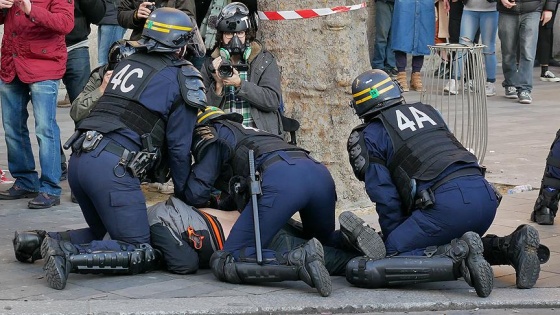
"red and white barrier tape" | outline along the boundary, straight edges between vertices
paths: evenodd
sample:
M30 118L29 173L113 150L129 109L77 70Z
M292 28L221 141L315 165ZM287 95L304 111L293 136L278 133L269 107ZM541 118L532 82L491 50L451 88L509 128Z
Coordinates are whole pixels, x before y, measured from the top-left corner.
M363 8L367 6L366 2L362 2L364 3L348 6L340 6L331 8L309 9L298 10L290 11L258 11L258 15L261 20L282 20L301 19L312 18L322 16L329 15L342 12L346 12Z

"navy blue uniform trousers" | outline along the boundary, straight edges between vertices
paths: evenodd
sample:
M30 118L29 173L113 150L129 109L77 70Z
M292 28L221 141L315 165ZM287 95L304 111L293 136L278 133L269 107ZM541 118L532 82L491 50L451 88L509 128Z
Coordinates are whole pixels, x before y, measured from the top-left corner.
M83 152L71 154L69 169L69 181L70 187L78 202L93 238L101 242L93 242L99 249L114 250L122 250L122 245L115 241L120 241L135 245L150 242L150 232L147 214L146 201L140 186L140 180L132 176L130 172L126 171L122 165L118 165L120 157L103 149L110 140L106 135L97 148L90 152ZM87 235L80 231L70 234L74 244L89 243L83 239L77 242L77 238ZM118 141L131 151L138 151L139 147L135 144L128 143L121 137ZM112 240L101 241L107 233Z
M339 231L335 232L335 214L336 194L334 181L328 170L324 165L309 158L291 158L281 151L270 155L280 155L283 159L270 165L262 172L262 194L257 198L261 238L264 258L275 259L275 251L266 249L276 234L295 213L299 211L304 231L309 235L316 238L326 245L332 244L339 246L340 238ZM237 260L242 256L253 256L255 252L255 237L253 219L252 200L246 206L233 227L224 245L224 250L230 252ZM239 253L244 248L244 254Z
M475 175L456 178L447 182L436 189L434 193L435 202L433 207L423 210L417 209L386 236L386 244L387 254L412 255L424 255L425 247L443 245L449 243L452 239L461 237L466 232L473 231L481 235L485 234L493 221L498 204L497 198L490 184L481 176Z

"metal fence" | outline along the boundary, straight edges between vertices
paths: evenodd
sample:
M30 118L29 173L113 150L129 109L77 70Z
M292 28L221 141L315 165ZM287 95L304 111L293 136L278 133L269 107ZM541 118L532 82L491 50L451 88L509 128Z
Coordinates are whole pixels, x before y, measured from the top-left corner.
M440 111L444 119L455 136L468 150L476 155L482 165L486 151L488 136L487 103L485 90L486 74L482 50L484 45L477 44L470 46L459 44L438 44L430 47L431 52L424 65L424 90L421 97L422 102L433 106Z

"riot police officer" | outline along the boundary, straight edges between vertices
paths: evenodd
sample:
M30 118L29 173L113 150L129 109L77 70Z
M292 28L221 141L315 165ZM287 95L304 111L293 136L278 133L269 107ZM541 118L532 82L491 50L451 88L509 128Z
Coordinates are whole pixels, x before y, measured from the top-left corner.
M535 222L541 225L554 225L554 219L557 213L560 196L560 131L559 129L551 146L546 162L544 174L541 182L541 186L538 197L535 204L534 209L531 215L531 221Z
M201 38L190 32L195 28L188 15L176 9L162 8L152 12L147 21L141 38L138 42L142 50L117 63L106 89L89 115L77 123L78 137L69 142L74 150L70 160L69 184L81 208L88 227L86 231L89 237L83 237L84 233L66 233L57 238L47 235L42 243L41 255L45 260L46 277L49 285L56 289L64 289L69 272L126 273L138 273L154 269L157 258L150 244L150 232L144 196L140 187L141 181L156 166L167 164L176 189L176 196L181 197L190 169L191 160L190 155L191 137L196 121L197 110L205 106L205 93L200 74L189 62L181 58L188 42ZM103 240L106 233L111 240Z
M400 86L381 70L369 70L358 76L352 84L353 99L351 105L364 123L353 129L348 141L350 163L357 178L365 183L366 190L371 200L375 203L388 254L395 257L365 263L362 259L352 260L347 267L347 280L357 285L371 287L385 286L395 283L452 280L462 276L476 291L479 296L486 297L491 293L493 282L493 273L489 263L513 265L517 272L517 286L521 288L531 288L537 280L540 268L537 252L539 245L538 232L532 226L524 225L507 237L488 236L483 239L478 236L485 233L493 221L499 202L493 187L485 180L476 157L464 148L448 129L440 114L432 106L421 103L406 104L401 94ZM410 274L425 273L423 277L415 277L411 280ZM397 274L390 274L388 267L395 268ZM357 272L362 265L367 266L365 272Z
M192 150L195 161L184 192L186 203L195 206L202 206L207 203L214 188L228 192L235 196L237 208L242 211L222 249L214 253L209 263L218 280L235 283L268 282L290 280L302 280L319 291L322 296L328 296L331 292L330 277L324 265L324 254L322 244L343 247L351 242L363 253L376 258L384 257L385 251L381 239L373 229L360 225L364 222L354 217L344 217L343 237L340 232L335 232L335 210L336 194L334 180L326 167L315 160L303 149L285 142L282 137L241 124L242 116L236 113L225 113L217 107L210 107L199 113ZM299 212L304 230L310 239L302 246L285 253L279 253L266 249L275 235L296 212ZM254 150L254 168L258 174L261 191L256 200L260 225L263 265L257 264L255 239L251 195L250 170L249 151Z

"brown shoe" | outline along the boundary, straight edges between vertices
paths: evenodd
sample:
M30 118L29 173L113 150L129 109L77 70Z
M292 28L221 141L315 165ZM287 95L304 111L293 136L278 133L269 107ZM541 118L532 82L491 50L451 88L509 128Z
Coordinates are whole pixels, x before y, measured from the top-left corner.
M408 92L409 90L406 72L402 71L404 72L398 72L397 76L397 80L404 92Z
M422 82L421 73L419 72L415 72L411 74L411 78L410 85L411 89L415 91L423 91L423 86Z
M57 102L57 107L62 108L66 108L71 106L71 105L68 94L66 94L64 99Z

